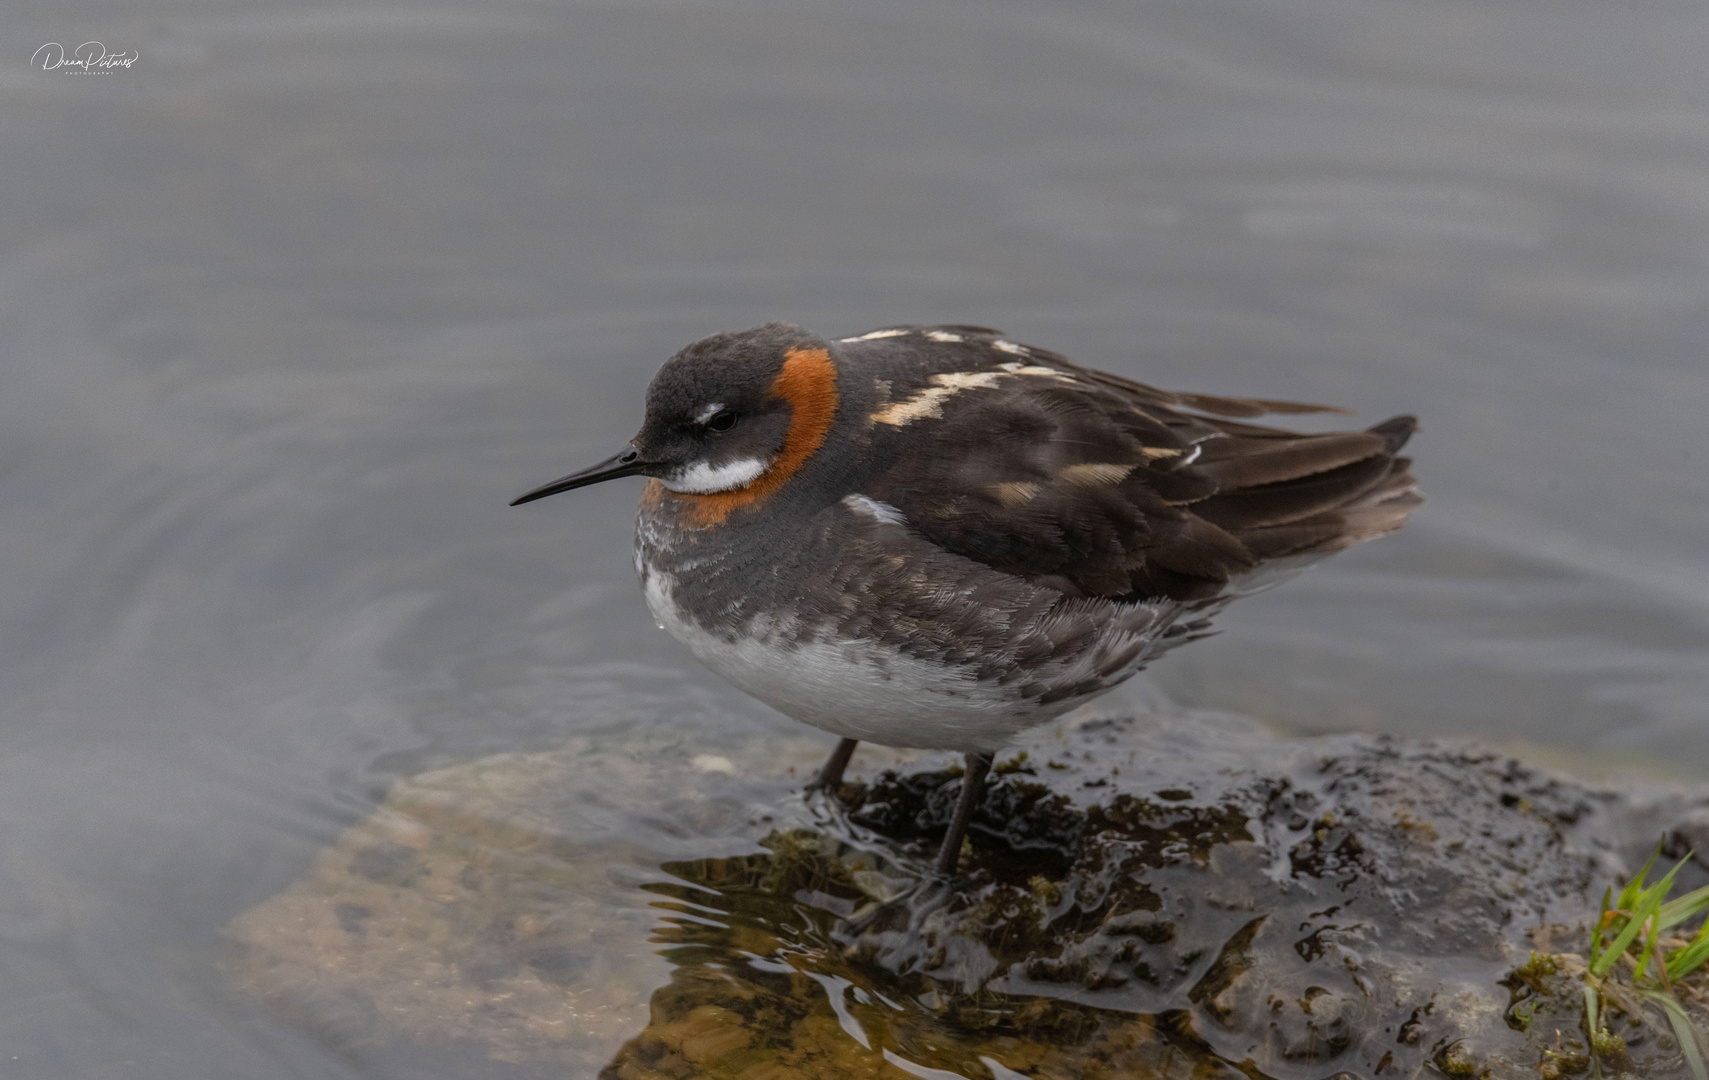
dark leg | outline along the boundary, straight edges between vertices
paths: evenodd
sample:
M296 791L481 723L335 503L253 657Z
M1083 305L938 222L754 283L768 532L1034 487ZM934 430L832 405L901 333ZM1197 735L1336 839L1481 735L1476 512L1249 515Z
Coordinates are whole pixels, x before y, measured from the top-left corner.
M858 744L858 740L844 737L829 757L816 780L810 784L808 790L822 790L834 793L841 784L844 772Z
M953 877L958 867L962 842L973 811L982 798L984 782L993 762L994 755L990 753L967 753L962 789L956 810L938 857L936 868L937 874Z

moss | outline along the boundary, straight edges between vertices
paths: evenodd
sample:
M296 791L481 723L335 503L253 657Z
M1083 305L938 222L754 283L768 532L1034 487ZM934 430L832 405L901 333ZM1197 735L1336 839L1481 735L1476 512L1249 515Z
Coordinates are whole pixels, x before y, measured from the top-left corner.
M1043 877L1036 875L1027 882L1033 894L1045 908L1052 908L1061 902L1062 890L1057 884Z
M1605 1030L1592 1031L1590 1036L1592 1049L1600 1057L1617 1059L1625 1057L1628 1049L1626 1041L1621 1036Z
M1552 954L1542 953L1533 950L1527 962L1513 970L1512 977L1540 992L1546 989L1546 979L1558 973L1561 968L1560 960Z
M1468 1052L1468 1048L1463 1041L1457 1041L1451 1043L1438 1052L1433 1061L1437 1068L1443 1075L1458 1077L1471 1077L1479 1074L1479 1062Z

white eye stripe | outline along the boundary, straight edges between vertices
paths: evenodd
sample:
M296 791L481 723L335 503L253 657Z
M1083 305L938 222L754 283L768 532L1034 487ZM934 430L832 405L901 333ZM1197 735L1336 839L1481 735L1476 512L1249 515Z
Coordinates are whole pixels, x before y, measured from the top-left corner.
M704 425L725 408L724 404L720 402L716 402L705 405L694 414L693 419L694 423Z
M707 494L728 491L745 486L766 471L768 463L759 459L745 458L714 466L707 462L698 462L661 481L669 490L680 493Z

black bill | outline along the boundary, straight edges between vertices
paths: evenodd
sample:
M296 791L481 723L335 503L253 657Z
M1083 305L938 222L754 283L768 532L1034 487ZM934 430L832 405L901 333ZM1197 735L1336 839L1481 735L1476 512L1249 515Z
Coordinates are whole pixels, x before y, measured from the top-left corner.
M508 505L515 506L541 499L551 495L612 479L640 474L648 465L640 459L639 451L630 448L589 468L570 474L521 496Z

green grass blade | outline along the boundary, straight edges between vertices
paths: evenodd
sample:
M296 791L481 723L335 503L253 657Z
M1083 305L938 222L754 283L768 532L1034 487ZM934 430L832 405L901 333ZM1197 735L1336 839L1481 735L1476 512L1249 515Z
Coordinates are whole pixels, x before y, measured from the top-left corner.
M1660 931L1659 916L1661 906L1671 888L1673 878L1684 864L1683 860L1672 868L1662 880L1643 893L1638 911L1634 913L1638 922L1647 926L1647 932L1640 928L1644 935L1644 943L1639 955L1636 971L1640 974L1648 971Z
M1643 927L1645 914L1642 910L1646 900L1654 895L1654 886L1646 890L1644 883L1660 852L1660 844L1646 862L1622 889L1615 903L1615 908L1632 913L1616 933L1612 942L1603 950L1594 950L1596 954L1590 963L1590 970L1599 977L1606 976L1620 956L1624 954Z
M1646 936L1636 964L1634 981L1649 972L1655 944L1658 932L1655 928L1654 919L1647 920L1650 930Z
M1639 959L1637 970L1641 973L1648 970L1661 930L1660 923L1660 911L1676 876L1687 860L1682 859L1672 867L1662 879L1645 892L1640 902L1642 910L1637 914L1639 922L1647 922L1649 927Z
M1646 921L1656 914L1671 878L1671 873L1669 878L1642 892L1631 909L1633 913L1608 947L1591 967L1592 972L1599 977L1606 976L1620 956L1624 954L1644 927ZM1650 937L1653 943L1653 931Z
M1661 1005L1666 1013L1682 1052L1696 1080L1709 1080L1709 1069L1705 1063L1702 1047L1702 1037L1696 1026L1678 1001L1670 995L1647 990L1644 995Z
M1653 895L1656 900L1656 905L1659 910L1666 895L1671 889L1673 881L1678 873L1687 863L1688 859L1682 859L1672 867L1664 877L1649 889L1645 891L1647 895Z
M1702 911L1709 911L1709 886L1705 886L1663 904L1660 914L1660 924L1663 929L1670 928Z
M1643 890L1645 878L1660 853L1660 844L1657 848L1639 871L1627 884L1620 893L1616 907L1628 910L1632 910L1639 895Z
M1699 931L1687 946L1676 951L1667 961L1668 978L1676 981L1709 961L1709 919L1706 919Z
M1589 964L1593 970L1603 947L1604 923L1609 909L1612 892L1611 888L1605 888L1597 920L1592 929L1589 957Z
M1676 953L1667 963L1669 980L1677 981L1703 965L1709 958L1709 941L1702 941Z

